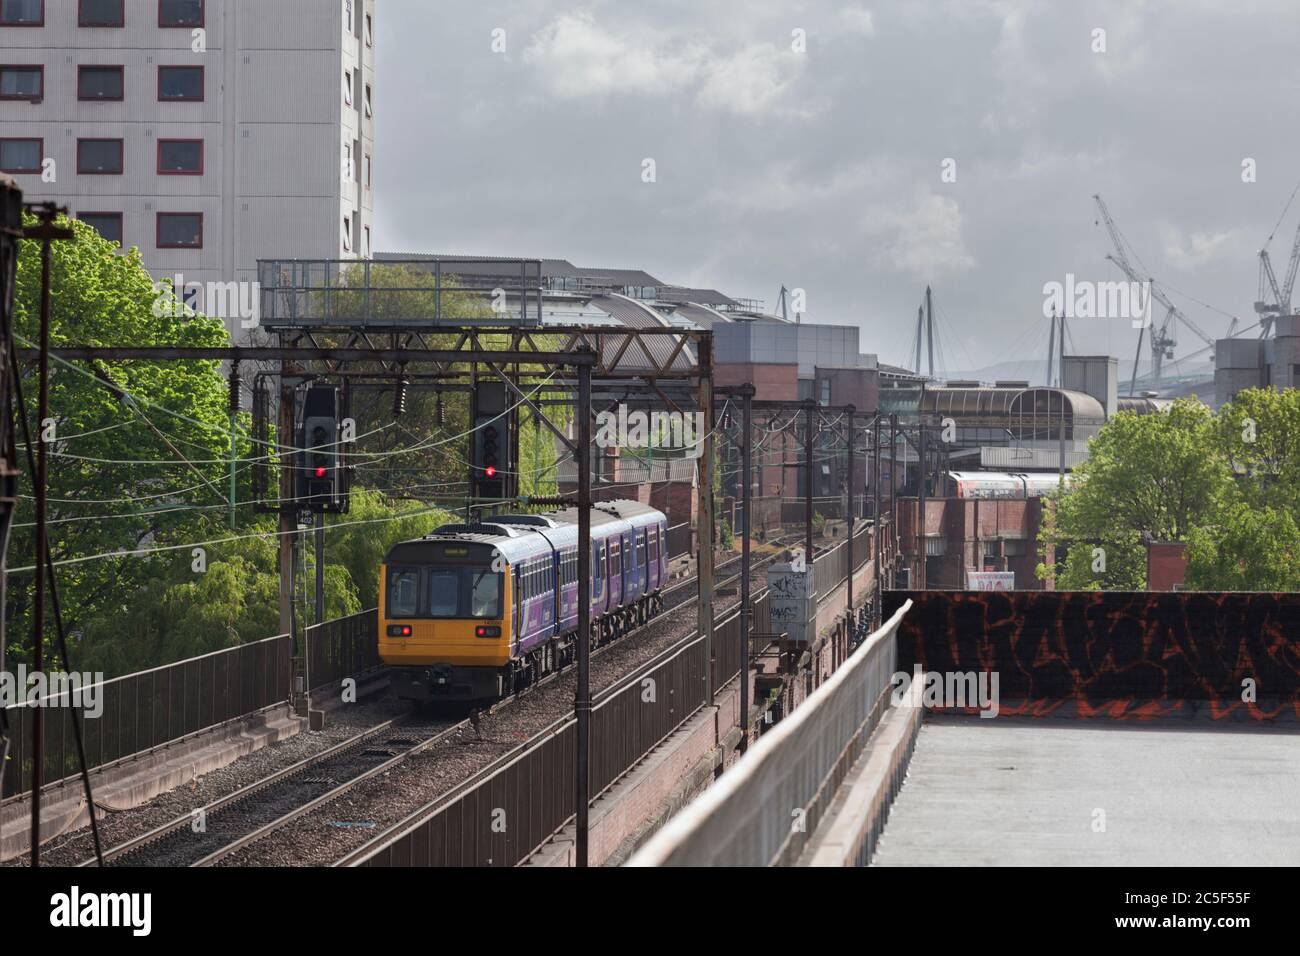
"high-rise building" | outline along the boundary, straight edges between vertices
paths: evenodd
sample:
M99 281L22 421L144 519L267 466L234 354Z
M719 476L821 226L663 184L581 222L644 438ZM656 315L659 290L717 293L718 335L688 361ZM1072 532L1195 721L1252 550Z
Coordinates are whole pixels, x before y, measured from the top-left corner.
M139 250L155 278L183 275L186 283L253 282L259 259L342 259L371 255L375 23L377 0L0 0L0 170L16 178L28 201L55 200L108 237Z

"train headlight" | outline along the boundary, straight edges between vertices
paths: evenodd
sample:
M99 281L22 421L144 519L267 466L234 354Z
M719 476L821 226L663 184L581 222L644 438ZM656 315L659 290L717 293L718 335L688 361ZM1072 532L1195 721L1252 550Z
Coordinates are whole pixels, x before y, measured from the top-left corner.
M498 626L486 626L480 625L475 627L475 636L479 638L493 638L501 636L501 628Z

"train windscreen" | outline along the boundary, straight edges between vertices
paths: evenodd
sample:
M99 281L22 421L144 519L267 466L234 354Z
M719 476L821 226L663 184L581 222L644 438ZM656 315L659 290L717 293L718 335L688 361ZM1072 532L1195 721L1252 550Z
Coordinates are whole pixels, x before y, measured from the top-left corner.
M490 570L460 567L399 568L388 570L386 611L389 618L480 619L501 619L503 612L503 575Z

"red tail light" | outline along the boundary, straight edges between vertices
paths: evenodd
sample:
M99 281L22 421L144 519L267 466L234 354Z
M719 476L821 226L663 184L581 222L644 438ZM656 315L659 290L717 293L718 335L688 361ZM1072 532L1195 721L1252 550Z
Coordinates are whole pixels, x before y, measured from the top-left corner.
M387 635L395 637L410 637L413 633L412 625L389 625L387 629Z
M493 626L484 626L480 625L475 628L475 636L481 638L485 638L500 637L502 628Z

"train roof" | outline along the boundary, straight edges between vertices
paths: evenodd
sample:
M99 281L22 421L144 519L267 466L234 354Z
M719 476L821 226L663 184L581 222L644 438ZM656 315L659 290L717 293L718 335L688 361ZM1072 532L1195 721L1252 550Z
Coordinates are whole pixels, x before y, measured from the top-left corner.
M551 546L547 540L558 546L577 544L578 509L571 508L539 515L506 515L487 518L472 524L453 523L442 526L422 538L400 542L389 549L388 556L399 548L409 552L409 546L438 541L460 541L491 546L508 561L523 560L549 551ZM593 504L591 519L592 534L605 537L666 520L659 510L635 501L618 500Z

